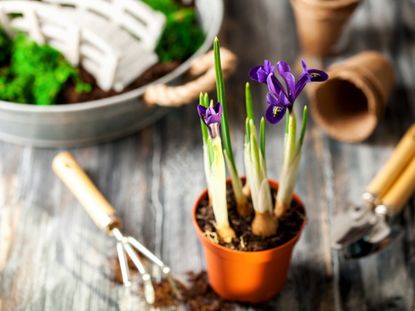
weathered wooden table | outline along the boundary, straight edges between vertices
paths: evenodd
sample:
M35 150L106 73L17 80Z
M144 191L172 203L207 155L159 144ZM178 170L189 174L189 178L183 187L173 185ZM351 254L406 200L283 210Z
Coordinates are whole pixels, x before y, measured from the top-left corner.
M366 49L381 50L393 59L397 75L397 85L380 126L367 142L356 145L343 144L329 139L311 123L309 127L297 190L307 204L309 222L295 251L286 287L275 301L275 310L415 310L415 221L414 200L410 202L403 215L404 236L379 254L357 261L346 261L330 249L330 228L332 215L352 202L358 202L361 192L389 156L393 147L415 117L415 4L405 0L364 0L352 20L343 52L327 63ZM112 241L98 230L73 197L51 171L50 163L57 150L39 150L0 143L0 310L78 310L119 310L120 288L112 281L110 259L116 254ZM205 183L202 164L201 141L195 105L172 111L162 120L131 137L103 145L71 150L99 187L117 209L124 222L126 231L141 240L170 264L175 274L181 278L189 270L199 271L204 265L201 249L191 226L191 205ZM249 67L261 62L262 58L296 60L298 51L293 18L288 1L262 0L227 0L227 16L221 37L223 42L239 55L240 62L237 72L227 83L234 143L238 162L242 167L243 107L243 87ZM268 155L270 176L278 179L282 158L282 129L268 127ZM254 97L260 113L264 104L264 88L254 87ZM137 305L137 310L145 309L144 305Z

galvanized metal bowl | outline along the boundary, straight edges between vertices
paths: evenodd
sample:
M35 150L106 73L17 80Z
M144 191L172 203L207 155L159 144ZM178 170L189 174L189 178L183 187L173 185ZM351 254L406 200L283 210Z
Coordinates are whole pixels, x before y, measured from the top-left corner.
M81 103L50 106L37 106L0 101L0 140L18 144L40 147L69 147L93 144L125 136L135 132L153 122L167 112L167 108L146 105L141 98L148 86L144 86L134 90L108 98ZM223 18L223 0L196 0L196 8L198 12L201 25L206 34L206 38L203 44L194 55L170 73L153 82L159 84L177 83L188 69L195 58L204 53L210 48L214 37L218 34Z

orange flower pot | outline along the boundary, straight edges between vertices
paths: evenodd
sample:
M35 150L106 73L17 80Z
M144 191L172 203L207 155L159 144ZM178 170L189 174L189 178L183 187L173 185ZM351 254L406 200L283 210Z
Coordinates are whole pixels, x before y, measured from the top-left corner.
M284 244L268 250L253 252L235 251L217 244L206 238L196 221L196 210L200 203L207 195L207 189L205 189L196 201L193 210L193 223L197 234L203 246L207 268L209 282L214 291L224 299L229 300L253 303L259 303L269 300L275 296L283 289L287 276L293 249L300 236L304 226L304 222L297 235ZM270 180L271 188L278 189L278 182ZM294 200L304 207L298 196L294 194Z

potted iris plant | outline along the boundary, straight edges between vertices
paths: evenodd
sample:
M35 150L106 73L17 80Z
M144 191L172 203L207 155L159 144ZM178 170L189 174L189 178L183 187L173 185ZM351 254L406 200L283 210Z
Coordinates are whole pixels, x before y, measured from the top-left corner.
M213 289L225 299L255 303L268 300L277 294L282 288L285 282L293 248L301 233L306 217L304 206L298 196L293 193L301 157L301 152L307 125L307 107L304 108L301 128L297 130L297 119L293 107L295 101L308 82L325 81L328 77L325 72L308 68L303 60L301 75L296 79L287 63L282 61L274 65L267 59L263 65L252 68L249 73L250 79L268 86L267 108L257 127L254 119L253 104L249 82L245 88L247 117L245 123L244 158L246 177L240 177L234 159L228 124L225 90L220 62L219 41L215 39L214 44L215 66L217 90L217 102L210 100L207 94L200 94L200 102L197 108L200 119L203 143L204 167L208 186L195 203L193 211L193 220L196 231L204 250L209 281ZM286 118L284 159L280 184L268 178L266 166L265 141L265 132L266 120L273 125ZM226 167L230 178L226 180Z

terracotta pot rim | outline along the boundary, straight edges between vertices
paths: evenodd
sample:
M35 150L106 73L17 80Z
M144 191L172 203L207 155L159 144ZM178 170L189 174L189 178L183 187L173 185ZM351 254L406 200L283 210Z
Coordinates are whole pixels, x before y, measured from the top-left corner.
M357 4L362 0L333 0L329 1L315 0L290 0L293 2L300 2L300 1L308 4L314 6L324 9L334 9L347 8L348 6L352 6Z
M263 254L272 253L280 249L282 249L295 242L299 239L307 221L306 217L305 217L303 222L300 228L294 237L289 240L283 244L269 249L258 251L243 251L230 249L219 244L215 243L206 237L204 233L199 226L196 220L196 212L200 202L207 194L207 188L203 189L198 198L195 202L193 207L192 216L192 221L194 226L197 233L207 244L213 248L219 249L226 253L231 254L238 254L246 256L255 256L258 254ZM306 210L304 204L300 198L296 193L293 193L293 198L297 203L303 207L304 212L305 216L307 216ZM278 181L272 179L268 179L271 187L276 188L278 187ZM231 182L228 177L227 184ZM245 179L245 177L241 177L241 179Z

